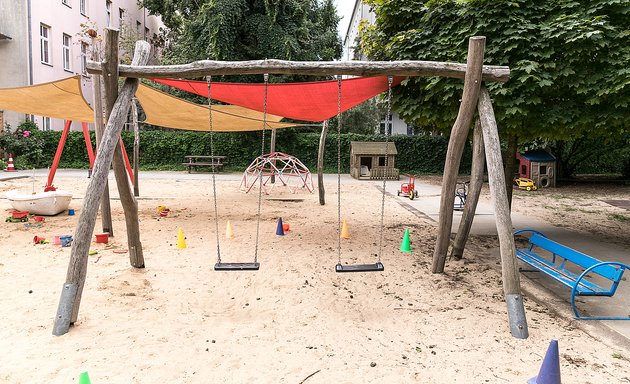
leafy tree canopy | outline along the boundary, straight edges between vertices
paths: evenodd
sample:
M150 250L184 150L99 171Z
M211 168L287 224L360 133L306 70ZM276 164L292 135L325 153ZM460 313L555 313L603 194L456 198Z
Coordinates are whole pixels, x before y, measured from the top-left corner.
M174 30L174 39L166 55L166 62L181 63L204 59L219 60L252 60L270 58L301 61L331 60L341 56L341 42L337 33L338 17L332 0L147 0L143 0L143 4L151 13L160 15L167 26Z
M488 83L500 126L505 132L525 139L539 137L559 139L584 135L614 135L628 131L630 119L630 7L627 0L558 0L554 1L522 0L366 0L376 13L376 25L363 24L360 49L375 60L425 60L465 62L469 37L476 35L486 36L485 64L509 65L512 78L506 84ZM447 131L455 120L463 86L463 81L443 78L411 78L396 94L394 108L405 120L418 126Z

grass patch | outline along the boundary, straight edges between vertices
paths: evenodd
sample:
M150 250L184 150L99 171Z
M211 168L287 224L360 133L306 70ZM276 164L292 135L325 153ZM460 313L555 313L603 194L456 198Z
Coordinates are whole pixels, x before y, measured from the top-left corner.
M614 213L613 213L608 215L608 218L612 220L623 222L630 222L630 216L627 216L622 214Z

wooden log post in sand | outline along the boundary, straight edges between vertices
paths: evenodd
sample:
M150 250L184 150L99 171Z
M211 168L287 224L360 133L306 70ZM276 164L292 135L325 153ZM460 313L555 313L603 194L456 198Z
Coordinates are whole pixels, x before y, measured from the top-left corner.
M328 119L323 122L319 143L317 167L318 181L319 201L320 205L325 205L325 192L323 172L324 168L324 163L325 143L328 130Z
M494 206L496 224L500 247L504 296L507 304L507 309L511 334L515 337L523 339L528 338L528 330L523 301L520 289L520 282L516 256L514 238L512 234L512 224L507 196L498 130L489 94L486 88L482 85L479 97L478 107L484 139L490 190Z
M120 140L118 141L112 160L112 164L119 194L125 217L130 264L134 267L139 268L144 268L144 262L142 246L140 240L140 236L138 210L137 202L133 194L128 175L127 174ZM103 74L105 94L105 101L106 115L108 119L108 126L114 104L118 96L118 30L106 29L105 60L103 67ZM122 123L124 125L127 120L128 107ZM129 108L133 101L128 101Z
M102 79L101 75L96 74L92 75L93 85L93 96L95 120L95 131L97 154L101 143L104 130L102 95L101 89L102 85ZM108 183L106 182L100 204L101 210L102 232L105 233L109 233L110 236L114 236L112 221L110 200ZM97 50L95 47L95 38L92 38L93 51L92 52L93 57L97 54Z
M449 245L453 216L454 197L459 166L472 119L477 106L479 91L482 79L482 68L485 45L485 37L481 36L470 37L467 60L467 67L462 98L457 118L453 126L448 146L443 178L439 214L438 231L433 260L432 273L443 273Z
M139 177L139 147L140 143L139 132L138 111L136 103L137 103L137 99L134 97L131 104L132 123L134 132L133 160L133 178L134 176L133 184L134 196L137 197L139 196L139 185L138 181Z
M58 312L63 312L65 308L72 308L72 316L56 315L53 334L58 336L67 333L71 323L76 323L87 270L88 253L95 224L99 203L105 187L115 148L119 141L120 133L124 125L131 100L138 86L138 79L127 79L114 106L95 160L92 177L88 186L74 236L66 280L62 292ZM140 40L136 45L133 62L137 64L146 63L150 50L149 43Z
M457 260L462 259L464 248L469 236L481 190L483 185L483 181L485 162L485 156L483 139L483 135L479 119L477 119L474 131L473 140L473 151L471 171L471 177L468 191L460 223L450 256Z

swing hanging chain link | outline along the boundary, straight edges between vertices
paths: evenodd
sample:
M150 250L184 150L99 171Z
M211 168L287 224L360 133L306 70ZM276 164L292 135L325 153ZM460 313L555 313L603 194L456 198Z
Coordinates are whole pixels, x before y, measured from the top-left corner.
M216 179L215 175L216 173L215 166L213 163L212 168L212 180L213 196L215 223L215 227L217 250L217 263L221 264L220 239L219 233L218 210L217 198L216 185ZM207 76L206 80L207 84L207 92L209 119L209 126L210 134L209 132L210 142L210 152L213 159L214 157L214 132L213 128L212 107L211 86L212 80L212 76Z
M381 257L383 245L384 231L385 195L386 197L386 181L388 177L389 151L389 142L390 132L389 128L390 124L392 88L393 76L388 76L387 111L385 118L385 137L386 141L385 150L385 168L383 172L383 180L381 202L380 232L378 255L378 263L381 263Z
M340 266L342 261L341 258L341 175L341 127L341 94L342 78L340 74L337 77L338 90L337 97L337 192L338 224L337 239L338 245L337 249L338 257L338 263Z
M258 199L257 216L256 233L255 246L254 263L257 263L258 257L259 238L260 226L261 213L262 193L263 186L264 166L260 169L259 180L259 190ZM268 86L269 74L264 74L264 85L263 108L263 126L262 130L261 151L261 159L265 164L263 157L265 153L265 132L267 124L267 104Z

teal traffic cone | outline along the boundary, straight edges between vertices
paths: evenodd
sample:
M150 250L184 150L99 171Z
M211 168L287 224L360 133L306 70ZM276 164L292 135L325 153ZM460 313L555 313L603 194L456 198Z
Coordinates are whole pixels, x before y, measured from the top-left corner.
M410 245L409 230L407 229L406 228L403 239L401 244L400 251L407 252L412 252Z
M551 341L545 356L538 375L528 380L527 384L561 384L561 378L559 360L558 340L551 340Z
M285 235L283 227L282 219L283 218L279 217L277 226L276 235L280 236L284 236Z
M85 371L81 373L79 377L79 384L91 384L91 382L87 371Z

